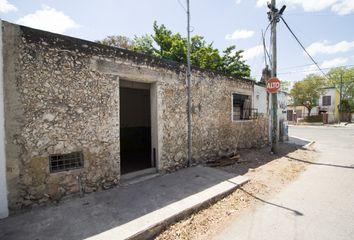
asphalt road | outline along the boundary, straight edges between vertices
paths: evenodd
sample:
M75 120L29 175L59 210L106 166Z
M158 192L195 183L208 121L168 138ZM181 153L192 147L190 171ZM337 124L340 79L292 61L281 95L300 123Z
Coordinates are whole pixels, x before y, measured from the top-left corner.
M291 127L288 134L300 137L315 140L315 146L320 154L319 160L313 164L309 165L306 171L302 173L298 179L289 185L273 198L262 204L254 210L245 213L231 221L221 232L216 235L214 239L231 239L244 240L259 239L275 240L294 239L323 240L327 239L336 240L354 240L354 127L341 128L329 127Z

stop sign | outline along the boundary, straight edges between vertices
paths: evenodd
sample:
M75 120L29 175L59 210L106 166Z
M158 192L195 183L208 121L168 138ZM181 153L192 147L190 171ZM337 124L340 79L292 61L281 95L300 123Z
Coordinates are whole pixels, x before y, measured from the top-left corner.
M280 88L280 81L277 77L274 77L270 78L267 82L267 91L270 93L274 93L278 92L278 91Z

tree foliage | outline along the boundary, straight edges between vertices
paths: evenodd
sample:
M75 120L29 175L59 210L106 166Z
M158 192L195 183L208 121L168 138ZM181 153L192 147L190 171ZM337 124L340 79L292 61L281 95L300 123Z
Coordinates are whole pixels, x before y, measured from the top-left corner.
M119 47L125 46L125 48L164 59L183 63L187 63L187 39L178 33L174 33L163 25L159 25L155 21L153 27L154 33L151 35L135 36L134 40L126 41L125 39L109 37L99 42L107 45ZM202 36L195 35L191 39L191 66L217 71L234 76L245 77L250 77L250 68L242 58L242 50L237 51L235 46L231 46L225 49L221 55L219 50L213 46L213 43L207 43Z
M338 68L334 68L329 71L328 74L327 86L333 86L338 90L336 91L340 92L342 88L342 111L345 112L354 112L354 67L350 68L345 68L342 67Z
M302 81L296 82L290 92L293 102L294 105L300 105L305 106L308 110L308 116L310 116L311 110L313 107L318 106L318 100L323 90L321 89L324 85L325 84L325 80L323 76L314 74L310 74Z
M114 47L117 47L127 49L133 49L134 43L135 45L134 41L127 37L125 36L118 35L114 36L108 36L102 40L95 41L98 43Z

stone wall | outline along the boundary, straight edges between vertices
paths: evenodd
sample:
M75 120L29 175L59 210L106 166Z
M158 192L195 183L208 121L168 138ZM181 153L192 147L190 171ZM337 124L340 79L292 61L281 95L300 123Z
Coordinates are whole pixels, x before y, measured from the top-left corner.
M231 80L220 77L214 78L200 78L196 81L196 85L192 92L195 92L193 100L194 104L193 126L194 126L193 136L195 140L193 141L194 145L193 150L195 159L201 160L220 157L235 152L240 148L247 148L264 146L267 139L267 121L263 117L253 120L248 120L232 121L232 94L236 93L253 96L253 84L247 81L241 80Z
M258 119L233 122L231 117L232 111L232 93L238 93L253 96L253 83L242 79L231 79L224 76L208 74L202 71L194 70L192 76L193 87L192 90L192 107L193 111L192 118L192 133L193 161L200 162L221 157L237 151L237 149L242 148L260 147L266 145L268 141L268 119L265 114L261 114ZM161 91L163 102L163 145L161 161L160 162L162 170L172 171L179 168L187 166L187 120L186 107L187 101L186 94L186 90L183 85L185 80L184 75L180 80L178 84L162 84Z
M46 40L55 41L55 39L34 39L20 27L4 23L5 63L5 80L6 132L8 145L7 150L7 165L9 192L9 204L12 208L16 208L52 200L57 200L65 196L82 191L89 192L108 187L118 182L119 174L119 107L119 82L117 76L100 73L89 68L90 55L84 52L74 51L59 48ZM52 154L64 154L78 151L82 152L84 156L84 168L67 172L49 173L49 163L48 156Z
M157 150L157 167L160 172L173 171L187 165L187 95L185 83L185 66L121 49L113 48L82 40L32 29L4 22L4 60L6 131L7 182L9 191L9 205L14 208L43 203L81 192L89 192L108 188L119 182L120 175L119 108L119 80L143 82L152 84L154 99L152 108L156 115L153 124L153 145ZM268 129L267 119L262 117L255 120L232 122L231 117L232 93L253 95L253 82L245 79L237 79L201 69L194 69L192 74L193 120L193 161L203 161L233 152L238 148L262 146L267 143ZM82 152L85 160L83 168L64 172L50 173L48 157L52 154L64 154L77 151Z

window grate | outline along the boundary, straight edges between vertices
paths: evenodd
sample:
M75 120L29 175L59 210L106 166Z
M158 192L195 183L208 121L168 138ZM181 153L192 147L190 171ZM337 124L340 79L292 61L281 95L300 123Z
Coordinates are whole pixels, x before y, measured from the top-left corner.
M49 162L50 172L52 173L56 172L65 171L82 168L84 164L83 156L82 152L72 152L74 153L64 154L60 154L50 155L49 158Z
M251 96L247 95L237 94L233 93L235 94L232 94L232 121L257 119L258 117L258 109L252 108L251 107Z
M330 106L331 104L331 96L323 96L322 99L322 105L325 106Z

